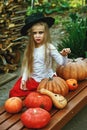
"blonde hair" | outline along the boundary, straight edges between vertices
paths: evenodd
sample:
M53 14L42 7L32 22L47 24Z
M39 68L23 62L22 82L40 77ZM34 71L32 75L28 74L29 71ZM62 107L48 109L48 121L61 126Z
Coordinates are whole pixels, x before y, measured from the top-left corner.
M29 40L25 50L22 64L22 74L25 67L26 66L27 67L27 71L28 75L32 73L33 71L33 59L34 61L33 54L35 46L35 43L33 39L32 30L32 26L29 30L29 34L28 32L29 36ZM47 62L49 58L48 59L49 55L47 52L48 44L52 42L51 41L49 29L47 24L43 22L38 22L40 23L36 23L35 26L38 25L43 25L45 29L44 31L46 32L44 32L45 38L44 36L45 50L45 63L49 63Z

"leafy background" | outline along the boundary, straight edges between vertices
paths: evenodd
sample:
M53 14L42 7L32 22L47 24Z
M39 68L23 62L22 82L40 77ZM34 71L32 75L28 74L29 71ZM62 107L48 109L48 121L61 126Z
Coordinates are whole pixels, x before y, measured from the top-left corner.
M58 51L59 51L64 48L68 48L67 47L71 48L71 54L68 56L71 58L84 57L84 58L86 57L85 53L87 52L87 19L86 15L87 11L87 0L67 0L48 0L38 0L30 2L30 0L27 0L27 1L29 5L26 12L26 16L30 15L31 13L38 12L42 12L46 15L48 16L50 15L54 17L55 19L55 25L57 26L61 24L64 34L63 32L63 37L60 38L60 40L61 42L57 44L57 47Z

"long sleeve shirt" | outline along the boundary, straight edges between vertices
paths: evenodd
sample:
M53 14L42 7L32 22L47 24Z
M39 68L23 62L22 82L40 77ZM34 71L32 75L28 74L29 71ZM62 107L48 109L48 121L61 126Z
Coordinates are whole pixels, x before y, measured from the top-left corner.
M64 65L66 63L67 59L66 55L64 58L57 50L56 47L53 46L55 45L49 44L49 48L48 46L47 51L49 53L48 62L50 61L50 62L47 67L47 64L46 66L45 59L45 46L43 45L39 47L34 49L34 55L33 53L34 58L33 67L33 72L34 73L30 74L30 77L34 78L37 82L40 82L42 79L52 77L54 74L55 73L52 68L52 57L56 62L57 64ZM25 67L22 77L23 78L21 79L26 81L29 77L27 73L27 68Z

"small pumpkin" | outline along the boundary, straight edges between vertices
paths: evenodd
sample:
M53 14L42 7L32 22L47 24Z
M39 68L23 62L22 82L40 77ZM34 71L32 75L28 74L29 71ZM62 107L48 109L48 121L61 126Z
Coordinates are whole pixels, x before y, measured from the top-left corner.
M43 88L44 88L54 93L63 95L63 96L67 95L69 90L68 85L67 85L65 80L59 77L54 77L50 78L46 78L41 81L37 89L37 91Z
M4 105L6 111L10 113L16 113L20 112L23 106L23 104L22 100L18 97L12 97L8 99L4 102L6 103Z
M57 76L59 76L64 79L66 80L72 78L78 80L76 81L80 80L84 80L87 76L87 63L83 60L80 58L75 59L73 60L72 58L69 62L65 63L67 64L63 66L63 65L58 66L56 70Z
M28 108L23 114L22 112L21 119L22 123L28 128L32 128L36 129L41 128L45 126L49 123L51 116L49 112L44 109L40 108Z
M69 79L67 80L66 81L66 82L69 88L69 90L76 90L78 87L78 83L76 79Z
M48 111L50 111L52 107L52 101L50 97L46 95L41 94L38 92L32 92L25 98L24 103L27 108L31 108L40 107Z

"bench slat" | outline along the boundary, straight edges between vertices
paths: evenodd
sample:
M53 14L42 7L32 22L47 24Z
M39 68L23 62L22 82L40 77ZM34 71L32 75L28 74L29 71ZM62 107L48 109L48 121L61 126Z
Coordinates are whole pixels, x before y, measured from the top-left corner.
M0 124L12 116L12 114L6 112L1 115L0 116Z
M43 130L60 130L73 116L78 112L86 105L87 105L87 89L86 87L83 91L78 94L78 96L77 96L70 101L67 106L67 107L62 110L61 110L54 115L51 119L50 123L48 124L46 128L40 129Z
M50 113L51 113L51 120L49 124L43 129L40 130L54 130L58 129L57 130L64 126L80 109L86 105L87 101L87 79L79 83L79 85L78 89L72 92L68 92L70 93L65 97L68 99L68 103L67 107L62 110L59 110L54 107L53 108ZM5 111L4 107L0 107L0 129L3 130L7 130L5 129L11 130L15 130L15 129L19 130L23 129L21 130L31 130L33 129L29 129L25 128L20 120L20 116L22 112L26 110L25 107L21 110L23 111L17 114L10 114ZM59 120L58 118L59 116ZM23 99L24 101L24 98Z
M12 116L12 117L5 121L0 125L0 129L2 130L6 130L7 129L11 126L15 124L16 122L20 120L20 117L21 113L17 114Z
M17 123L7 130L22 130L24 126L23 125L21 121L18 121Z
M55 115L53 116L52 117L50 122L45 128L39 129L42 130L61 130L62 127L69 121L70 121L71 118L75 115L76 115L76 112L77 114L80 110L81 109L86 105L87 105L87 88L85 88L82 92L77 95L79 96L77 96L68 102L67 108L66 106L63 110L57 111ZM34 129L30 129L24 128L21 130L32 130Z

